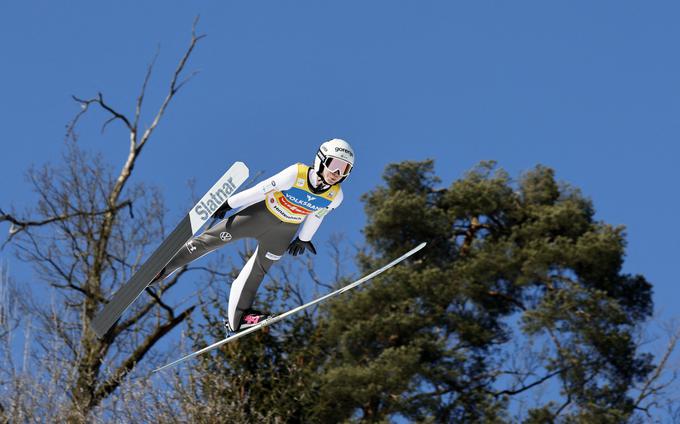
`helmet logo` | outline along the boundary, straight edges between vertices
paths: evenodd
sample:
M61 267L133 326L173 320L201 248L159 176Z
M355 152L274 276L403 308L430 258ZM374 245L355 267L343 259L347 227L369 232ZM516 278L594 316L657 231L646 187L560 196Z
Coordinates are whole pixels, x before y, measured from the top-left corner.
M335 150L336 154L338 152L342 152L347 154L352 157L354 157L354 155L352 151L345 148L340 147L336 147Z

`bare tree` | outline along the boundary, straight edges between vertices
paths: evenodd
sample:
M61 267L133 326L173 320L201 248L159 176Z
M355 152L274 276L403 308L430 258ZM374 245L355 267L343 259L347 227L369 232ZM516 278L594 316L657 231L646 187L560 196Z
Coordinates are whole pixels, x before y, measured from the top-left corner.
M662 422L680 423L680 396L678 392L678 373L680 369L677 357L677 349L680 338L680 328L676 319L665 322L658 318L649 325L647 332L652 333L652 328L657 327L664 333L661 337L652 336L650 340L641 340L639 344L653 344L651 348L658 361L654 366L653 371L633 389L634 407L637 413L635 422ZM659 417L665 417L663 421Z
M187 74L185 69L192 52L204 35L196 35L197 19L193 25L189 46L181 58L171 78L167 94L147 127L140 128L145 95L157 55L147 68L139 96L134 104L134 115L129 117L107 102L101 92L92 98L73 97L81 108L68 127L65 153L60 164L29 170L28 177L37 196L36 206L24 213L0 211L0 222L8 221L11 225L6 244L12 242L19 258L32 264L42 288L27 305L35 318L34 338L41 352L40 357L54 358L51 371L60 373L59 387L68 398L64 418L81 421L115 391L137 363L145 359L153 347L192 313L196 305L188 301L170 304L163 297L191 269L185 268L140 298L103 339L98 339L90 327L91 320L111 294L132 275L164 235L165 208L159 191L130 181L134 167L165 113L179 91L197 72ZM97 107L108 115L101 131L114 122L122 123L128 138L128 154L118 171L114 172L101 156L90 153L79 145L77 127L91 109Z

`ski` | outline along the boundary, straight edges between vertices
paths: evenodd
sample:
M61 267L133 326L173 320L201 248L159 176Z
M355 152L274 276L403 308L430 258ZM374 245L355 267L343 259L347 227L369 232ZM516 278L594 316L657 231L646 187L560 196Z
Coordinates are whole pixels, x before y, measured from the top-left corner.
M99 338L104 336L127 309L139 296L158 273L167 265L174 255L191 237L195 235L214 213L238 188L248 178L249 170L243 162L235 162L179 223L169 236L165 238L161 244L129 280L115 293L111 299L95 317L92 322L92 327Z
M424 242L381 268L348 285L314 300L279 315L273 316L252 327L246 329L231 335L211 345L183 357L175 361L154 370L153 373L166 369L186 360L197 356L212 350L220 346L238 339L284 319L291 315L356 287L362 284L380 274L404 260L425 247L426 242Z

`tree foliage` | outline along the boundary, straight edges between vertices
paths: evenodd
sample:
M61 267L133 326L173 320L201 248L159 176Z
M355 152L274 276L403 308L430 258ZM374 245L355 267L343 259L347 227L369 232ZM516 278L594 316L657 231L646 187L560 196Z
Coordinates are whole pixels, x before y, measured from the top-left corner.
M387 277L345 303L333 304L328 342L335 346L335 366L348 368L343 376L354 375L364 388L385 379L379 366L382 361L396 362L401 372L389 374L400 383L365 391L344 413L349 418L358 407L366 417L382 417L397 413L416 420L432 418L439 422L490 421L504 418L508 396L520 393L532 383L531 379L504 389L501 378L507 373L530 372L505 369L507 357L525 354L507 350L508 341L518 337L544 337L551 343L537 368L544 373L533 379L558 378L562 404L539 408L554 421L560 413L565 417L591 416L599 422L619 422L633 412L633 401L627 394L631 387L650 373L651 357L637 353L632 333L652 313L651 286L643 277L621 273L626 243L624 229L594 220L593 203L572 187L556 182L553 171L540 165L521 176L516 183L492 162L482 163L445 189L438 189L432 161L391 164L385 172L385 184L363 196L368 222L364 233L373 251L361 258L365 270L425 239L430 243L422 260ZM331 399L337 385L329 376L326 386Z

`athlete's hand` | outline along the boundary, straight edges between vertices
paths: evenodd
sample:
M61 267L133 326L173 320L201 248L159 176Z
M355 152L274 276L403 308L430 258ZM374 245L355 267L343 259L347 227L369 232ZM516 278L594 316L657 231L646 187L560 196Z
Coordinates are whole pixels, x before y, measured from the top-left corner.
M288 253L294 256L304 253L305 249L307 249L314 254L317 253L311 241L303 241L296 237L296 239L292 241L288 248Z
M225 201L222 206L220 206L215 213L214 216L219 219L224 219L225 215L228 211L232 209L229 205L227 200Z

